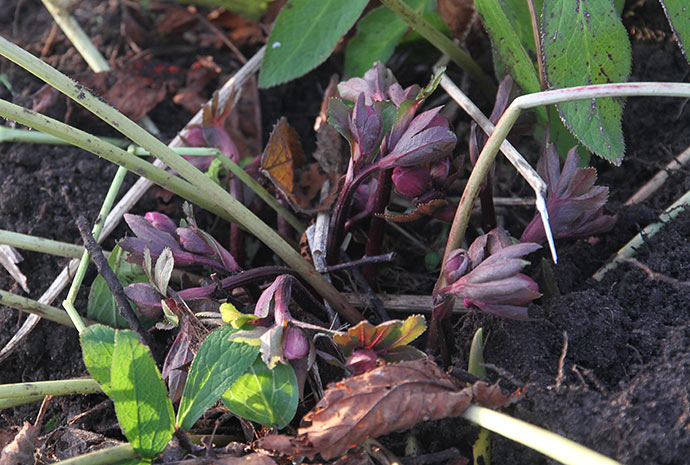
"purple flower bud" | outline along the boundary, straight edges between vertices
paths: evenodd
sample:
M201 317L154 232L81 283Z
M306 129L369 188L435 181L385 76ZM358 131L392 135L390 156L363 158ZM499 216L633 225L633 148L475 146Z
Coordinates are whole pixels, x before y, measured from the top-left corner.
M417 197L421 195L429 189L429 185L430 179L429 172L424 166L418 165L417 166L407 167L395 167L392 174L392 180L398 192L402 195L408 197Z
M371 349L356 349L348 358L346 362L346 366L353 371L355 375L369 371L377 367L378 361L378 357L375 351Z
M432 163L429 170L432 180L437 182L441 182L445 181L448 176L450 172L450 161L446 158L439 161Z
M190 252L205 255L214 255L214 249L210 246L208 244L201 235L191 228L188 227L184 228L177 228L176 232L179 237L179 241L183 248Z
M144 217L151 225L160 230L168 233L175 237L177 227L174 221L166 215L162 213L151 211L153 212L147 212Z
M349 128L353 136L359 147L359 151L358 158L367 158L376 151L380 143L383 133L383 119L381 111L377 104L366 105L364 94L360 94L357 100L349 122Z
M133 302L134 302L140 314L145 317L151 319L158 318L162 313L161 295L151 287L149 283L138 282L140 283L133 283L124 288L125 295Z
M447 259L443 268L447 284L452 284L458 280L462 276L466 273L469 265L469 260L467 252L463 249L456 249L450 253L448 259Z
M294 327L288 327L284 334L283 356L289 360L301 359L307 356L309 352L309 342L301 329Z

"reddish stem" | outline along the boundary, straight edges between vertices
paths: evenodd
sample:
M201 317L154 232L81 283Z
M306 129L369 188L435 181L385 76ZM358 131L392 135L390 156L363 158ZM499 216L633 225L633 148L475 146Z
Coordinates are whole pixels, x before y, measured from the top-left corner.
M372 215L365 251L365 256L374 256L380 254L383 241L386 220L376 214L383 214L389 202L392 188L392 169L387 169L379 171L376 195ZM377 264L373 263L365 263L361 269L363 275L369 284L375 289L377 289L376 281L377 271Z

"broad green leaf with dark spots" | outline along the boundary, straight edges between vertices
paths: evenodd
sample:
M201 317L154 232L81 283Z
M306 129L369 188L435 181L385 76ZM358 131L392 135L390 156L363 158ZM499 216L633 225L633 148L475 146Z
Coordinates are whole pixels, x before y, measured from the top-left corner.
M259 87L266 88L281 84L306 74L328 58L343 35L353 26L367 4L369 0L350 0L345 2L341 0L292 0L284 6L276 20L266 46L266 50L259 79Z
M112 363L110 389L105 391L113 401L120 425L125 435L139 456L145 458L154 458L164 449L172 437L174 430L174 411L164 383L149 349L139 341L137 333L127 330L116 331Z
M231 412L243 418L260 423L266 426L284 427L291 421L295 414L299 398L299 392L297 380L294 370L291 365L279 363L272 369L268 368L261 358L257 357L254 363L222 396L223 403Z
M690 4L685 0L659 0L662 6L676 40L686 60L690 63Z
M101 325L91 325L84 330L80 335L83 357L84 362L89 373L101 386L105 393L109 395L111 376L112 359L115 340L115 329Z
M551 88L558 88L626 81L630 73L631 51L627 33L613 5L609 2L590 0L581 0L577 2L548 0L544 3L542 34L546 78ZM558 105L559 112L569 130L591 151L617 165L621 163L624 153L624 144L621 125L622 103L612 98L603 98L569 102Z
M259 352L259 347L237 342L230 341L230 337L236 330L230 326L226 325L212 332L204 341L192 363L178 411L176 425L184 430L189 430L201 415L217 401L221 398L222 394L251 366Z

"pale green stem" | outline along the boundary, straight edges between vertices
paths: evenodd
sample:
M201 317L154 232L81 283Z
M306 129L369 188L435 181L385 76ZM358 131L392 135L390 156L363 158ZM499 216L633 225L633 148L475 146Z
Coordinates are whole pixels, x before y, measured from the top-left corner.
M447 37L401 0L381 0L381 3L391 10L440 51L445 54L473 78L487 96L491 96L495 95L496 89L493 79L485 74L471 56L458 47L452 40Z
M0 126L0 143L7 142L21 142L39 144L64 145L69 145L69 143L55 136L38 131L32 130L11 128ZM100 139L107 142L122 148L126 147L131 143L128 141L120 138L100 137Z
M300 235L305 231L305 228L299 220L288 210L283 206L260 184L253 178L240 166L216 148L188 147L176 148L173 150L180 155L185 156L213 156L218 160L231 172L251 189L277 213L283 217ZM147 156L151 154L143 148L137 148L133 153L139 156Z
M76 310L73 304L87 270L90 258L89 252L84 250L82 254L80 262L63 305L78 331L80 333L86 328L82 321L81 317ZM100 235L106 218L111 210L127 171L124 167L119 167L113 179L99 212L98 218L92 229L92 235L97 242Z
M41 303L35 300L25 297L16 295L0 289L0 305L4 305L24 312L34 314L41 317L69 327L76 327L68 315L61 309L56 307ZM94 324L89 319L82 319L82 322L87 325Z
M39 402L43 401L44 397L42 396L26 396L28 397L14 398L9 398L5 399L0 397L0 411L7 409L16 407L32 403Z
M76 394L87 394L102 393L103 391L99 384L93 378L76 378L61 380L32 382L0 385L0 399L30 397L44 397L49 395L60 396Z
M524 95L516 98L510 105L499 120L486 143L468 180L456 212L451 229L444 256L444 264L451 251L460 247L463 241L471 211L484 181L494 161L500 147L523 109L585 99L608 97L627 97L638 96L679 97L686 98L690 97L690 84L684 83L666 83L640 82L638 83L623 83L573 87ZM443 270L438 281L443 281Z
M535 450L566 465L621 465L618 462L568 439L544 429L496 411L483 407L472 405L460 416L483 427Z
M54 465L107 465L130 459L136 458L136 454L130 443L126 443L108 448L99 450L55 463Z
M183 196L200 205L208 205L208 201L220 207L221 211L215 213L229 221L235 220L240 226L249 231L270 248L305 280L309 283L346 319L351 322L357 322L363 319L362 315L346 301L344 297L294 249L275 231L229 194L192 165L164 144L135 123L118 112L95 96L87 89L19 47L0 37L0 53L7 58L54 87L83 106L137 144L148 150L155 156L206 195L205 201L197 202L194 198Z
M478 328L475 333L471 344L468 362L468 372L480 378L486 378L487 374L484 364L483 349L483 328ZM490 464L491 450L491 440L488 429L480 428L477 439L473 445L473 459L475 465L484 464Z
M73 145L77 146L111 162L124 167L139 176L144 176L159 185L215 213L221 212L220 207L211 202L200 190L184 180L161 168L156 167L149 163L117 147L99 139L85 132L53 119L5 101L0 99L0 116L57 136Z
M3 244L22 249L64 257L75 258L81 257L84 250L83 246L33 236L4 230L0 230L0 244Z

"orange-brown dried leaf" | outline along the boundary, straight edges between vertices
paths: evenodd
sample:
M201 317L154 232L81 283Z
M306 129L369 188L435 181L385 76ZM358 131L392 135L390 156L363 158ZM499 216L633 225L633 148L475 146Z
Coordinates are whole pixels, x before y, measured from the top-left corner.
M389 364L330 386L317 406L304 417L303 423L309 425L300 429L297 438L269 436L258 441L258 447L267 448L291 455L301 455L312 457L319 453L325 460L342 455L351 448L369 439L394 431L407 429L419 422L458 416L474 401L492 407L506 405L514 401L517 396L501 394L498 388L492 388L484 382L478 382L468 388L459 389L450 377L433 362L425 359L395 364Z
M454 37L459 39L464 40L469 32L476 15L476 9L474 4L474 0L437 0L437 6L438 12L450 29Z
M214 462L224 465L276 465L275 461L266 455L254 452L241 457L229 456L220 457Z

